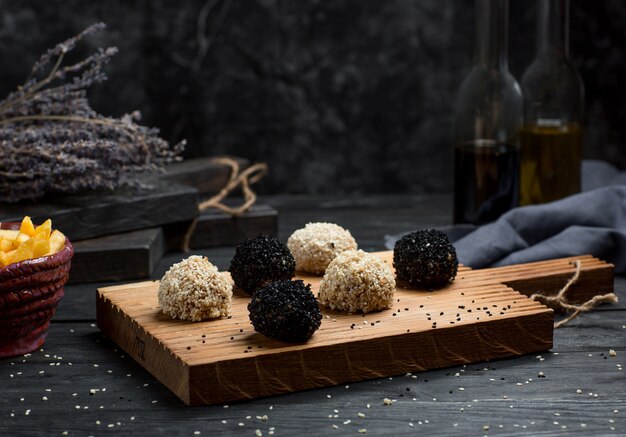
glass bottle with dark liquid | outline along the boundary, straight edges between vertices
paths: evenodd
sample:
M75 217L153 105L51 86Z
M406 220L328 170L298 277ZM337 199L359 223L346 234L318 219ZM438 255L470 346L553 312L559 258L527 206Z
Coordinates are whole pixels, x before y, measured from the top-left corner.
M476 37L475 64L461 87L455 113L455 151L454 222L481 224L496 220L501 214L518 205L519 181L519 134L523 118L523 101L519 85L508 70L507 51L508 0L476 0Z
M486 223L496 220L502 213L516 206L518 202L519 182L519 153L518 146L514 144L498 143L493 140L477 140L473 142L460 144L455 147L455 165L456 169L455 188L455 222Z
M520 133L521 147L520 204L524 205L548 202L579 192L581 188L582 129L584 90L580 77L568 58L568 42L569 0L545 0L538 3L537 38L537 56L524 73L522 79L522 87L524 94L524 126Z

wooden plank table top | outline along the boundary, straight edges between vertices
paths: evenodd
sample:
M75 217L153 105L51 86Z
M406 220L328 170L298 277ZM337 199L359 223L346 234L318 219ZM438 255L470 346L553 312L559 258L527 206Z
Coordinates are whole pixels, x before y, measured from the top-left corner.
M367 435L564 435L576 432L585 435L624 435L626 426L626 343L626 278L617 276L615 288L622 301L616 305L605 305L554 332L554 348L543 354L396 376L225 405L188 407L113 343L102 336L95 324L95 289L108 284L83 284L67 286L44 348L28 356L0 361L0 434L12 435L101 435L113 432L161 435L255 435L258 429L262 435L360 435L359 430L366 430ZM349 228L364 250L383 250L384 235L451 223L451 196L289 197L265 197L261 201L279 210L279 233L283 241L295 229L310 221L332 221ZM206 255L222 269L226 269L235 250L231 246L193 252ZM171 264L183 258L179 252L166 255L153 275L157 280ZM384 405L383 399L393 400L391 405Z

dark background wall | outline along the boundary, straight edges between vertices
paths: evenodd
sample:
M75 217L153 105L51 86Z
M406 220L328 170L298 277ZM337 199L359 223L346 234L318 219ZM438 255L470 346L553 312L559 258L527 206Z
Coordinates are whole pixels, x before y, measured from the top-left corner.
M188 140L187 156L234 154L268 162L272 171L261 187L263 192L310 193L338 192L353 193L449 191L452 185L451 116L458 87L471 66L473 43L473 1L452 0L107 0L0 0L0 95L5 95L24 80L38 54L97 20L107 22L108 30L91 38L78 49L85 55L99 45L116 45L120 51L108 68L109 82L96 87L91 94L93 105L103 113L117 115L139 109L145 124L158 127L169 141ZM585 156L607 160L626 168L626 3L622 0L588 1L572 0L571 47L573 59L583 78L587 94L587 122ZM512 1L509 49L511 70L518 78L533 56L535 1Z

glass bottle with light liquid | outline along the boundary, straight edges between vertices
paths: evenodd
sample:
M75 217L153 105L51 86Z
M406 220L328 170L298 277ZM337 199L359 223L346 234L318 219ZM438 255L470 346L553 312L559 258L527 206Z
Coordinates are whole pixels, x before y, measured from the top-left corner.
M536 57L524 73L521 82L524 99L524 124L520 136L521 141L520 158L521 162L520 185L520 205L544 203L562 198L580 191L581 186L582 130L584 95L584 88L580 77L568 58L569 24L569 0L542 0L537 2L537 52Z
M476 22L476 39L473 68L461 86L455 110L455 151L454 222L480 224L492 221L518 204L519 186L519 134L523 120L523 99L519 85L508 69L507 46L508 0L476 0L475 6Z

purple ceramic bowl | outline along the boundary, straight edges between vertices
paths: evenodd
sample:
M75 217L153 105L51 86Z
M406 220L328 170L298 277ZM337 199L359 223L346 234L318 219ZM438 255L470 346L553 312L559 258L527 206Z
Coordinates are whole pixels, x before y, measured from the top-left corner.
M74 249L70 241L66 237L65 246L58 252L51 255L19 262L0 268L0 358L12 357L31 352L39 348L45 341L50 321L55 313L57 304L64 295L64 286L69 278L69 272ZM16 230L20 228L20 223L0 223L0 229L11 229Z

